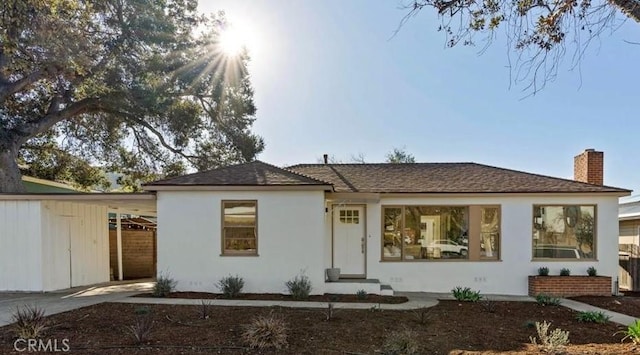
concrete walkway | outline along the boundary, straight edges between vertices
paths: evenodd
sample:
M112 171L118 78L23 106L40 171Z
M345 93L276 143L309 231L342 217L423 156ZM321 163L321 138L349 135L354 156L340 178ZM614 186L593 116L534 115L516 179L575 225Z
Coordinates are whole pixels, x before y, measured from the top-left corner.
M203 301L212 306L264 307L271 307L276 306L280 307L301 308L327 308L328 302L310 302L306 301L302 302L290 301L266 300L240 300L218 299L187 299L165 298L130 297L112 301L120 303L147 304L164 304L187 305L201 305ZM410 301L400 304L359 303L349 303L333 302L335 309L370 309L393 310L408 310L434 306L438 304L438 300L435 294L419 293L396 293L396 295L403 295L408 297Z
M184 299L136 297L130 298L120 299L114 302L124 303L145 304L167 304L190 305L201 305L203 301L213 306L230 306L253 307L270 307L275 306L297 308L327 308L327 302L302 302L288 301L266 300L244 300L210 299L205 300L197 299ZM438 304L438 299L449 300L456 300L450 293L401 292L396 292L395 296L406 296L409 300L408 302L397 304L359 303L344 303L334 302L334 307L344 309L371 309L373 308L385 310L409 310L428 307L432 307ZM525 296L484 295L494 301L531 301L536 302L534 298Z
M12 323L11 318L17 307L22 307L26 305L37 306L45 310L46 315L55 314L104 302L115 301L136 294L143 292L149 292L152 288L154 284L152 280L142 282L138 281L127 281L113 282L91 286L79 287L60 291L48 292L28 292L10 293L4 292L0 293L0 327Z
M584 303L573 300L567 299L561 299L561 305L579 312L586 311L598 312L602 312L610 317L610 321L626 326L627 326L635 322L637 319L631 316L619 313L604 309Z

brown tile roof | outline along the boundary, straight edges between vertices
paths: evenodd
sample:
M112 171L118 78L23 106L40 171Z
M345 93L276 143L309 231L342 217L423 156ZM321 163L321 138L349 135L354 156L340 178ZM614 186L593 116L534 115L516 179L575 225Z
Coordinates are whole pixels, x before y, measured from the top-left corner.
M562 193L566 192L585 193L597 193L606 192L629 193L629 190L606 186L593 185L576 181L511 170L473 163L417 163L413 164L304 164L292 166L286 169L331 183L336 192L402 193Z
M286 170L260 161L253 161L253 162L225 167L152 182L144 185L147 186L290 186L313 185L330 185L329 183L291 171Z

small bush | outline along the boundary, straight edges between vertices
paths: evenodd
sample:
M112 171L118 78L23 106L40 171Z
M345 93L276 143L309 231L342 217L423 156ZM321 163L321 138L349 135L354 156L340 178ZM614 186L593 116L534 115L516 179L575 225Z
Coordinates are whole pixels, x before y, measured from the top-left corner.
M201 303L199 308L198 309L198 318L201 319L209 319L210 315L210 310L212 302L207 300L201 300Z
M570 272L571 273L569 269L567 268L562 268L560 272L560 276L570 276Z
M294 300L308 300L312 287L311 282L307 276L302 274L296 276L291 280L287 281L285 285Z
M530 337L531 343L536 346L542 351L553 354L560 354L564 352L564 348L569 344L569 332L557 328L550 332L549 329L551 324L544 321L542 323L536 322L535 324L538 337Z
M129 332L136 342L138 344L142 344L147 342L150 338L151 333L153 326L153 322L152 318L150 314L136 316L136 322L132 325L126 327Z
M550 306L556 306L560 305L560 298L559 298L544 294L538 294L537 296L536 294L536 299L537 303L546 306L552 305Z
M421 325L425 325L431 317L430 308L428 307L423 307L416 309L413 311L415 315L417 320Z
M172 292L173 292L177 284L175 280L168 275L160 274L158 277L153 289L152 294L153 297L164 297L168 296Z
M287 346L287 329L285 321L271 313L270 315L257 317L250 324L245 326L245 330L242 334L243 341L251 348L264 349L274 348L275 349L281 349Z
M327 307L324 311L325 316L325 320L328 321L332 320L337 312L337 311L333 302L329 302L327 303Z
M625 335L622 340L623 341L629 339L636 345L640 345L640 320L636 320L633 324L629 325L627 329L620 332Z
M538 275L541 276L548 276L549 274L549 268L547 267L539 267L538 270Z
M595 267L592 266L588 268L587 271L588 276L597 276L597 271Z
M494 301L488 298L486 298L480 302L484 310L489 313L495 313L497 305L497 302Z
M45 317L45 310L36 306L25 305L22 307L17 307L15 311L12 315L12 321L15 322L14 327L17 338L18 337L25 340L39 338L47 327L47 321Z
M586 322L602 324L606 323L610 318L610 316L607 316L604 312L598 311L582 311L577 314L576 319L580 322Z
M239 275L234 276L228 275L230 276L224 277L218 281L216 285L220 289L223 294L225 298L235 298L239 296L244 286L244 282L243 278L238 276Z
M382 354L389 355L407 355L418 354L418 347L417 334L413 331L406 329L404 330L391 332L386 338L383 344Z
M363 289L356 291L356 295L357 299L361 300L365 300L369 297L368 296L367 292Z
M476 302L480 300L481 296L479 291L473 291L468 287L463 288L459 287L455 287L452 291L454 297L459 301L472 302Z

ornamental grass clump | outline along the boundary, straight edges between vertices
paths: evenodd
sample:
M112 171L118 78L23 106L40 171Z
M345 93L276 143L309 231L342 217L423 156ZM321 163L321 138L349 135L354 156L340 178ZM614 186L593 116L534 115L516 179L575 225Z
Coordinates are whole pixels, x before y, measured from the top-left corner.
M287 346L287 327L284 319L271 313L267 316L260 316L256 318L249 324L244 327L244 331L241 336L243 341L250 347L262 350L269 349L281 350Z
M38 306L25 305L22 307L17 307L11 318L14 323L14 329L17 337L21 339L35 339L41 337L42 333L47 329L47 322L44 309L38 307Z
M625 341L625 340L629 339L636 345L640 345L640 320L636 320L635 322L628 326L626 330L619 332L625 335L622 339L621 341Z
M382 350L382 354L387 355L409 355L418 354L419 348L417 337L417 333L408 329L403 329L405 330L393 331L387 336L383 344Z

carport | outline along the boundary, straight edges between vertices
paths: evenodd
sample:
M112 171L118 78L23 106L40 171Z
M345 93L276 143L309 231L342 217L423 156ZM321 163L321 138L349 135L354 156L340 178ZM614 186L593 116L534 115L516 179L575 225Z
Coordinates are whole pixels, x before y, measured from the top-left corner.
M119 272L118 279L122 280L122 239L121 214L156 216L156 195L149 193L84 193L72 194L0 194L0 291L49 291L110 281L109 250L109 213L115 213L116 217L117 244Z

